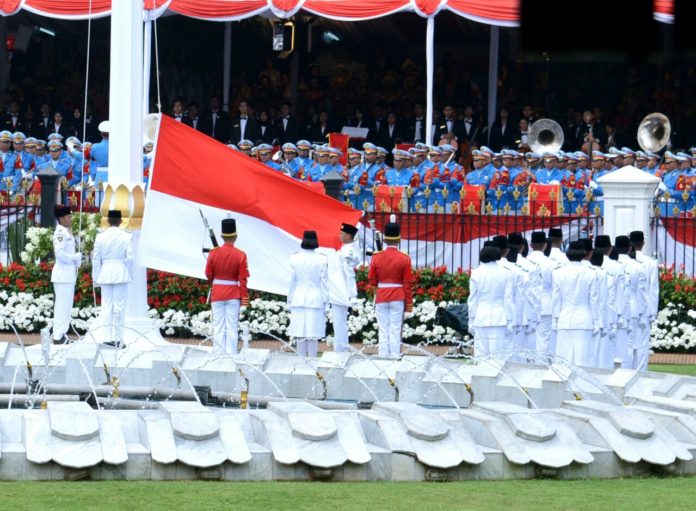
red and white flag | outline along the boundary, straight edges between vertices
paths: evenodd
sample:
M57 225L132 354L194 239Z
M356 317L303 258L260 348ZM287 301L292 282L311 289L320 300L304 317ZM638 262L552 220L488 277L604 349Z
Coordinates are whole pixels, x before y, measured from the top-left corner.
M250 269L249 288L286 295L290 279L289 256L299 250L304 230L317 230L320 247L340 248L338 235L342 223L357 224L362 213L328 196L315 192L305 185L246 156L185 125L161 115L138 251L138 261L142 266L183 275L204 278L206 256L201 249L211 245L199 212L200 208L220 240L220 223L224 218L236 219L238 236L237 246L247 253Z

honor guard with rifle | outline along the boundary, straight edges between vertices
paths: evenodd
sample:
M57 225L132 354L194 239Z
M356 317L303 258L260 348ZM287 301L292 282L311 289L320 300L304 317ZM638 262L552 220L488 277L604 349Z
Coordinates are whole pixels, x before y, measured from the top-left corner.
M412 313L413 305L412 285L413 281L411 257L398 250L400 238L400 225L392 221L385 226L384 235L385 250L375 253L372 257L369 269L368 278L370 285L376 288L375 306L378 325L379 355L386 358L399 358L404 318L404 313Z
M212 285L210 298L212 311L213 331L213 352L230 355L237 353L238 337L238 325L240 313L248 306L249 302L247 283L249 276L247 257L244 252L234 246L237 239L236 221L232 219L223 219L221 226L221 233L223 240L223 245L218 248L211 249L207 261L205 272L207 279Z

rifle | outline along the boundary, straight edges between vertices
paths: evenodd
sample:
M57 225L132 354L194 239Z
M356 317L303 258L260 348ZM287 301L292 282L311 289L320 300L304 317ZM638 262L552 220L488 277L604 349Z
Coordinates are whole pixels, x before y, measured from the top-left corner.
M201 209L198 209L203 222L205 229L207 230L213 247L217 248L219 245L214 232L210 226L206 218L203 214ZM211 249L207 248L203 248L202 251L207 254Z

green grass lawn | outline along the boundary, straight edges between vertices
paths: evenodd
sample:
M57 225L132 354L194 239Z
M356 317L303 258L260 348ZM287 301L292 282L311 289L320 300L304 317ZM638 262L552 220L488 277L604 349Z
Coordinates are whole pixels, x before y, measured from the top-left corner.
M635 510L692 510L696 505L696 479L673 478L657 479L634 479L567 481L537 480L526 481L437 483L225 483L195 482L47 482L0 483L0 508L7 510L126 510L171 511L180 509L200 511L209 510L221 511L231 509L266 511L296 509L304 511L321 510L399 511L434 510L599 510L604 511Z
M672 373L692 376L696 376L696 365L692 364L692 365L663 364L651 364L648 369L651 371Z

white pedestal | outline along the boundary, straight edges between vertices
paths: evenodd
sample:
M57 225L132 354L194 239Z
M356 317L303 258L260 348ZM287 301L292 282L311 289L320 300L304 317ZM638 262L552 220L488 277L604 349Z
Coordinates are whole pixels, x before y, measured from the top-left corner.
M613 241L617 235L628 235L631 231L640 230L645 234L645 247L653 246L650 243L650 219L652 214L654 193L661 179L631 166L627 166L597 179L603 190L604 208L604 224L603 233L610 236Z

